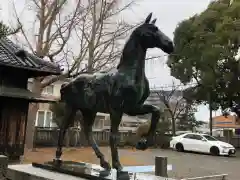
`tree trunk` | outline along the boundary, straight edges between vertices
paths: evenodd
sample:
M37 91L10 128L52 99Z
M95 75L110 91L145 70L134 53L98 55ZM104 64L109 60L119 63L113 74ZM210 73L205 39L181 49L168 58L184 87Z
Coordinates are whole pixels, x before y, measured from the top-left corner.
M176 121L175 123L175 119L176 118L172 117L172 135L175 136L176 134L176 129L175 125Z
M209 111L210 120L209 125L210 131L210 135L212 135L212 128L213 124L212 113L212 104L211 93L209 93L209 109L210 113Z
M38 110L38 103L32 103L29 105L28 116L27 122L26 133L25 148L29 150L33 150L34 146L34 136L35 128L36 114ZM41 94L41 84L40 80L36 79L33 80L33 85L32 92L37 94Z

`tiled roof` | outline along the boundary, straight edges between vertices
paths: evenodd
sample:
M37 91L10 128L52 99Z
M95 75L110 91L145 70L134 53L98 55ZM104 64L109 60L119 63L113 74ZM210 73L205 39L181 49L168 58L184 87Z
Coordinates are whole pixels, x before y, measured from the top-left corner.
M52 63L45 61L38 57L25 51L10 40L9 39L4 37L0 39L0 65L16 67L17 68L23 68L35 71L43 72L56 75L60 74L61 72L60 68Z
M0 96L7 97L16 98L27 99L31 102L55 102L56 100L38 95L26 89L20 88L11 87L1 86L0 89Z

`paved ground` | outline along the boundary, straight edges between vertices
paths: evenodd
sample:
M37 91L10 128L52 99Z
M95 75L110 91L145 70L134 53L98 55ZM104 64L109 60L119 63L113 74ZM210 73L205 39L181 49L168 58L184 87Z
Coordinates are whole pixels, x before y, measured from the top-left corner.
M169 171L169 177L181 178L188 177L194 177L207 175L222 174L230 174L228 179L233 180L240 180L240 170L239 172L240 164L240 152L234 157L217 157L209 155L198 154L190 153L181 153L170 150L151 149L143 152L129 149L120 150L121 161L123 165L154 165L154 156L167 156L169 163L173 165L173 171ZM65 149L64 152L63 159L88 162L94 163L98 164L98 160L92 152L91 148L81 149L69 148L71 149ZM42 149L38 149L37 152L27 152L25 156L25 163L33 162L42 162L53 159L55 149L47 148ZM101 148L107 158L111 156L108 148Z
M170 177L182 178L187 177L194 177L210 175L221 174L229 174L229 180L239 180L240 178L240 174L239 170L240 164L240 153L239 155L238 153L236 157L217 157L209 155L198 154L190 153L181 153L169 150L151 150L151 152L148 156L152 159L148 161L153 161L154 157L158 155L163 156L167 156L168 158L169 164L173 164L173 171L170 171L169 174Z

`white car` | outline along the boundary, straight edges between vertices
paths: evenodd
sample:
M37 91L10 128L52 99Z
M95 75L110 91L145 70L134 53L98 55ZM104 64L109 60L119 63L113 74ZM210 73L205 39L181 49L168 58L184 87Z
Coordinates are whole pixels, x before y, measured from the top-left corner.
M181 152L186 151L198 152L205 153L209 153L213 155L225 155L229 156L234 154L236 153L236 149L230 144L220 141L215 138L211 136L206 134L190 133L186 133L181 135L173 137L171 141L170 142L170 148L174 149Z

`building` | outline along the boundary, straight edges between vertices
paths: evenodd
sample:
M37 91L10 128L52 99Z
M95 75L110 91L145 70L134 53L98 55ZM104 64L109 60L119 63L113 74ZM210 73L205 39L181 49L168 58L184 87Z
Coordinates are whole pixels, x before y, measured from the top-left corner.
M27 122L29 103L40 103L47 103L53 101L40 95L36 95L27 89L28 83L28 79L31 78L42 77L52 75L59 75L61 72L60 68L52 64L53 63L46 62L34 55L29 53L15 44L7 38L0 38L0 98L1 102L0 109L0 153L6 155L11 159L18 159L24 152L25 139L27 139L26 134L26 128L32 124Z
M230 115L226 117L224 116L217 116L213 117L213 128L216 129L225 129L229 128L236 129L240 129L240 122L238 122L236 116L232 115Z
M235 134L236 135L240 135L240 123L235 115L228 115L227 117L220 115L222 116L217 116L213 117L213 135L218 136L224 136L226 137L231 136Z
M53 114L50 109L50 103L39 103L39 108L37 113L36 116L35 126L40 127L56 127L56 125L52 120ZM60 96L60 89L62 84L68 80L64 80L66 81L58 81L44 88L41 95L46 98L51 99L54 101L58 100ZM33 85L32 79L29 79L28 82L28 89L31 90L32 88L32 83Z
M142 119L135 116L129 116L124 114L122 118L122 120L119 126L119 131L125 132L132 131L134 132L139 126L140 125L147 122L149 120L145 119ZM110 116L109 114L101 113L97 113L97 116L93 126L93 130L97 131L106 130L110 130Z

